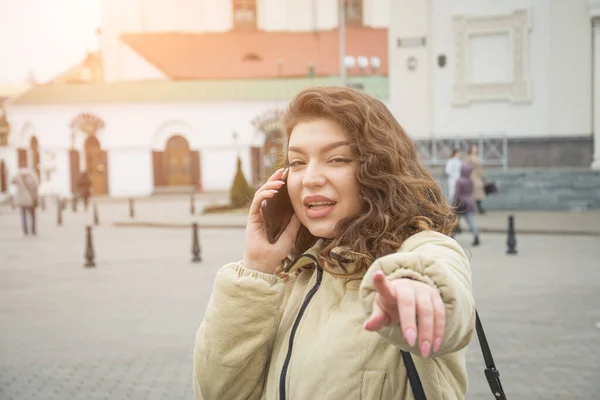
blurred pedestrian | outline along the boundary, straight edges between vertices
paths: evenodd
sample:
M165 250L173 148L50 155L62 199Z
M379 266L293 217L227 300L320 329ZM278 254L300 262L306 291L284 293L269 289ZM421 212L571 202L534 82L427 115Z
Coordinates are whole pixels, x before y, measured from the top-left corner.
M14 198L14 204L20 209L22 224L22 228L23 234L27 236L28 234L27 214L29 214L31 221L31 232L35 237L36 233L36 220L35 209L37 208L39 199L38 194L39 181L35 173L31 170L27 168L20 168L11 182L16 186L16 192Z
M479 157L478 147L476 144L472 144L464 163L471 165L472 169L471 179L473 183L473 196L479 214L485 214L485 211L482 205L482 201L486 198L485 187L485 175Z
M83 199L84 205L84 210L87 211L88 207L89 199L91 195L91 181L87 170L81 172L78 179L77 183L78 195L79 198Z
M478 246L480 243L479 233L476 225L474 216L476 209L476 204L473 197L474 189L474 185L471 177L473 170L471 165L464 163L461 168L461 176L456 184L455 193L453 203L460 222L460 217L464 217L466 220L474 236L472 246Z
M446 193L447 199L449 204L452 204L456 183L460 177L461 173L461 165L462 167L461 154L460 149L456 148L452 152L452 157L447 160L445 167L445 172L447 188Z

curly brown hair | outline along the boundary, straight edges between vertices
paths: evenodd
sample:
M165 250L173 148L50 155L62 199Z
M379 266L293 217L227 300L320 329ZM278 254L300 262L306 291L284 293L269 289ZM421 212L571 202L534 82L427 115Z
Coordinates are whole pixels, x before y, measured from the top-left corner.
M285 128L288 140L294 127L300 122L321 118L333 120L341 126L349 137L351 150L357 161L356 177L359 187L359 195L363 203L361 211L358 215L339 221L337 226L338 236L328 241L326 246L319 255L319 260L325 270L334 275L352 280L361 278L375 259L397 251L405 240L415 233L430 230L449 235L457 224L457 218L447 205L441 190L428 171L418 160L415 145L385 105L380 101L356 90L340 87L319 87L304 90L293 99L284 116ZM318 239L310 233L306 227L301 227L290 255L293 260L314 245ZM349 271L339 257L354 260L356 268ZM337 247L345 250L339 256L331 251ZM284 264L289 265L290 259Z

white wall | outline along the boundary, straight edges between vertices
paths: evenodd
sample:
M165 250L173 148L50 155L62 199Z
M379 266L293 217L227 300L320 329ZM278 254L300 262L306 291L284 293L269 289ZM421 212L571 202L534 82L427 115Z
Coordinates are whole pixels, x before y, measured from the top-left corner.
M34 132L38 138L41 151L49 150L56 154L57 171L53 185L61 190L61 195L66 196L70 194L70 184L68 151L71 147L71 122L82 112L94 114L104 121L105 127L98 135L99 142L108 155L109 193L114 196L149 195L153 190L153 184L151 152L157 141L164 143L166 131L172 130L171 134L181 134L187 138L191 148L201 152L201 177L205 191L229 190L235 171L237 153L242 158L244 172L247 178L251 177L250 147L256 142L256 129L251 123L256 117L273 109L284 109L286 102L238 102L233 103L179 104L149 104L115 105L101 104L50 106L41 107L13 106L9 111L11 125L24 132L21 136L29 136ZM14 153L18 142L28 140L24 137L15 139L10 148ZM75 140L76 150L83 151L83 140ZM233 131L240 135L236 143L233 138Z
M139 0L100 0L100 4L102 25L101 40L100 38L103 58L104 74L105 79L109 82L117 81L121 80L120 45L121 47L120 34L130 32L138 32L142 31L142 20L139 5Z
M108 167L109 191L114 196L128 196L151 195L153 187L153 175L152 156L150 151L145 148L125 148L113 147L108 152Z
M589 135L592 131L592 88L593 84L592 73L592 39L590 19L587 0L572 0L568 2L561 0L550 0L550 43L548 66L550 73L550 129L548 133L552 136Z
M17 171L17 150L12 147L5 146L0 148L0 160L4 161L6 170L7 190L10 194L14 188L10 187L12 186L11 181ZM2 194L0 194L0 199L2 199Z
M153 80L157 79L162 80L169 78L155 67L139 55L128 46L122 42L120 42L118 48L119 53L118 66L118 81L145 80Z
M430 76L430 61L429 42L426 46L410 47L397 47L397 38L406 38L427 37L429 30L429 9L428 2L420 0L398 0L392 2L390 17L393 22L389 29L389 62L390 110L409 135L414 138L428 137L430 130ZM413 70L407 69L407 60L413 56L417 61L417 67Z
M591 31L586 0L575 0L567 2L560 0L508 0L500 2L473 0L433 0L431 19L431 44L429 49L431 58L432 134L438 137L452 137L464 135L504 133L513 137L577 136L590 134L592 121L591 114L592 81L591 62ZM520 9L528 9L531 17L531 27L526 43L529 49L525 62L525 71L531 85L531 100L519 103L503 100L475 101L467 105L452 105L452 98L456 58L452 18L457 15L478 16L506 15ZM485 36L478 48L477 40L473 41L467 51L476 51L469 55L468 67L480 65L483 75L471 71L471 80L492 79L513 76L512 40L504 41L499 37ZM447 65L442 69L437 64L437 57L440 53L447 55ZM397 85L399 79L392 75L398 71L396 65L392 69L391 83ZM392 93L392 107L397 111L399 102Z
M547 135L550 124L548 116L549 106L549 70L548 66L549 54L549 8L546 0L507 0L500 2L469 0L457 0L450 2L442 0L434 0L432 19L432 56L437 60L437 54L446 54L448 62L445 68L433 66L433 80L434 110L432 130L437 137L468 135L485 132L505 132L512 136L534 136ZM507 101L480 101L464 106L452 106L452 90L456 57L454 50L454 38L452 20L453 15L485 16L511 14L514 10L528 8L532 11L532 29L529 36L529 62L525 69L532 80L533 94L533 101L529 103L517 104Z

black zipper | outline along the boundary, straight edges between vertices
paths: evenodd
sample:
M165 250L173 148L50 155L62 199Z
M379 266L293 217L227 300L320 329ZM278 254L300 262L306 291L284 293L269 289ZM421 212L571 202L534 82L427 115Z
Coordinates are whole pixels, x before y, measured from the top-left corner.
M313 259L317 269L317 277L315 285L311 289L306 296L300 308L292 328L289 340L287 353L282 370L280 378L280 400L286 400L286 393L285 389L286 377L290 361L292 352L294 338L298 327L303 315L311 300L314 296L319 288L322 281L323 270L319 265L315 257L308 255L304 255Z

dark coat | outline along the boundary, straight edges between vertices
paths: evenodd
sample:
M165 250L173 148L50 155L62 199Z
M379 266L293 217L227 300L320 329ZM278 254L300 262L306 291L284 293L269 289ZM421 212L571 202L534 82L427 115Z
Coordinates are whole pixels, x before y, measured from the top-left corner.
M474 168L469 164L463 164L461 168L461 176L458 180L456 184L455 192L453 201L453 205L456 206L460 203L463 203L466 207L467 212L476 212L476 205L475 201L473 197L474 186L472 181L470 177Z

